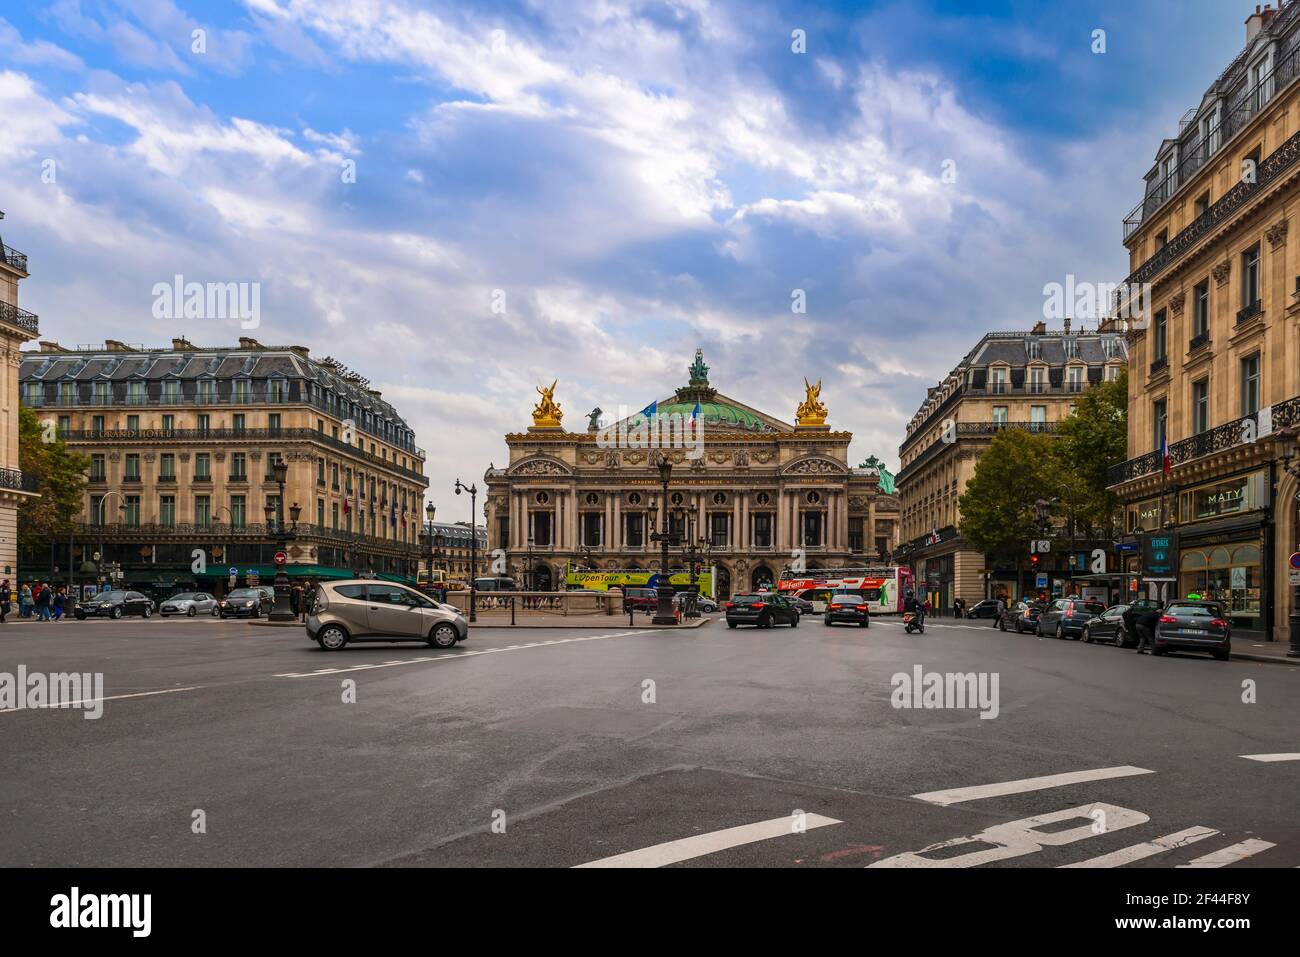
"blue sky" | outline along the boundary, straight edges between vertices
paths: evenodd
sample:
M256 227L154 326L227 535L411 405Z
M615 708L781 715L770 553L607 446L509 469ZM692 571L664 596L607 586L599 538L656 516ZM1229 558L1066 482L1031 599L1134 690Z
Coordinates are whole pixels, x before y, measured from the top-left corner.
M67 345L115 338L158 346L177 334L207 345L234 341L237 322L153 319L151 287L179 273L194 281L262 283L261 342L302 344L360 370L408 417L429 454L430 497L450 507L448 484L506 459L501 434L527 426L536 383L551 382L573 428L593 406L637 408L683 384L695 348L702 347L721 391L790 420L805 377L822 379L832 425L855 432L852 455L895 461L905 425L926 393L988 329L1026 329L1041 317L1046 282L1121 280L1127 271L1120 229L1158 145L1242 45L1249 3L1229 1L890 0L846 4L671 2L440 2L436 0L13 0L0 10L0 205L4 240L32 257L20 302L41 315L42 335ZM807 314L790 313L794 289L805 290ZM804 30L806 53L791 51L793 30ZM1091 51L1095 29L1105 30L1105 53ZM505 314L492 312L494 290L504 292Z

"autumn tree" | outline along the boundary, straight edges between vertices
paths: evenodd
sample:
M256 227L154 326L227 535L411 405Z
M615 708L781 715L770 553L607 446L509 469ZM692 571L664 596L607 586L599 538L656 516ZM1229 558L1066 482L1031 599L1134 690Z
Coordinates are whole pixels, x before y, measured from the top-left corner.
M18 510L18 540L20 549L30 549L66 539L69 530L81 512L89 458L71 450L55 430L52 422L43 423L32 408L19 406L19 464L24 476L34 478L40 498L25 498Z

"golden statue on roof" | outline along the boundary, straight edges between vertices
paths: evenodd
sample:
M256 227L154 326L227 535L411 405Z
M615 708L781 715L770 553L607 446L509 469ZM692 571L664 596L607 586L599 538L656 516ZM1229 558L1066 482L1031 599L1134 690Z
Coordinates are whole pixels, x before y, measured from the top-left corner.
M796 425L801 426L810 426L817 427L824 426L827 415L827 408L819 399L822 383L821 378L816 385L811 385L805 376L806 399L798 407L796 413Z
M554 400L553 395L559 379L555 379L549 388L538 386L536 390L542 398L532 411L534 428L560 428L563 414L561 408Z

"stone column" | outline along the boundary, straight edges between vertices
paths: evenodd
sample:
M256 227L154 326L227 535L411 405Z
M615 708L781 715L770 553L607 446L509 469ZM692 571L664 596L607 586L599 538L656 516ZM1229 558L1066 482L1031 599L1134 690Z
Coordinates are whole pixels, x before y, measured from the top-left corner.
M622 525L621 494L616 492L613 496L613 502L612 511L613 515L612 526L609 531L610 550L621 551L623 546Z

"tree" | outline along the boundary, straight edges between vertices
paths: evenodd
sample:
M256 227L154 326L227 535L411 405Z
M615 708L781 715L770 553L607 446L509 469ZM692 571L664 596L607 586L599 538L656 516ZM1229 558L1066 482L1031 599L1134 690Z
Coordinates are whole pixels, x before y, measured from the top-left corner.
M52 428L42 424L35 411L25 406L19 406L19 464L24 475L35 477L41 498L25 498L18 510L18 541L20 549L30 549L66 539L69 529L81 511L89 459L71 450Z
M1081 393L1075 413L1060 422L1056 429L1056 445L1063 478L1075 489L1078 518L1092 528L1109 531L1114 524L1119 505L1117 497L1107 489L1109 467L1127 457L1128 432L1127 428L1128 396L1127 370L1123 370L1115 381L1098 383Z
M1053 436L1009 428L998 433L977 464L974 474L959 500L961 534L976 548L992 559L1019 561L1028 551L1030 540L1039 537L1039 523L1035 503L1058 484L1059 472Z

